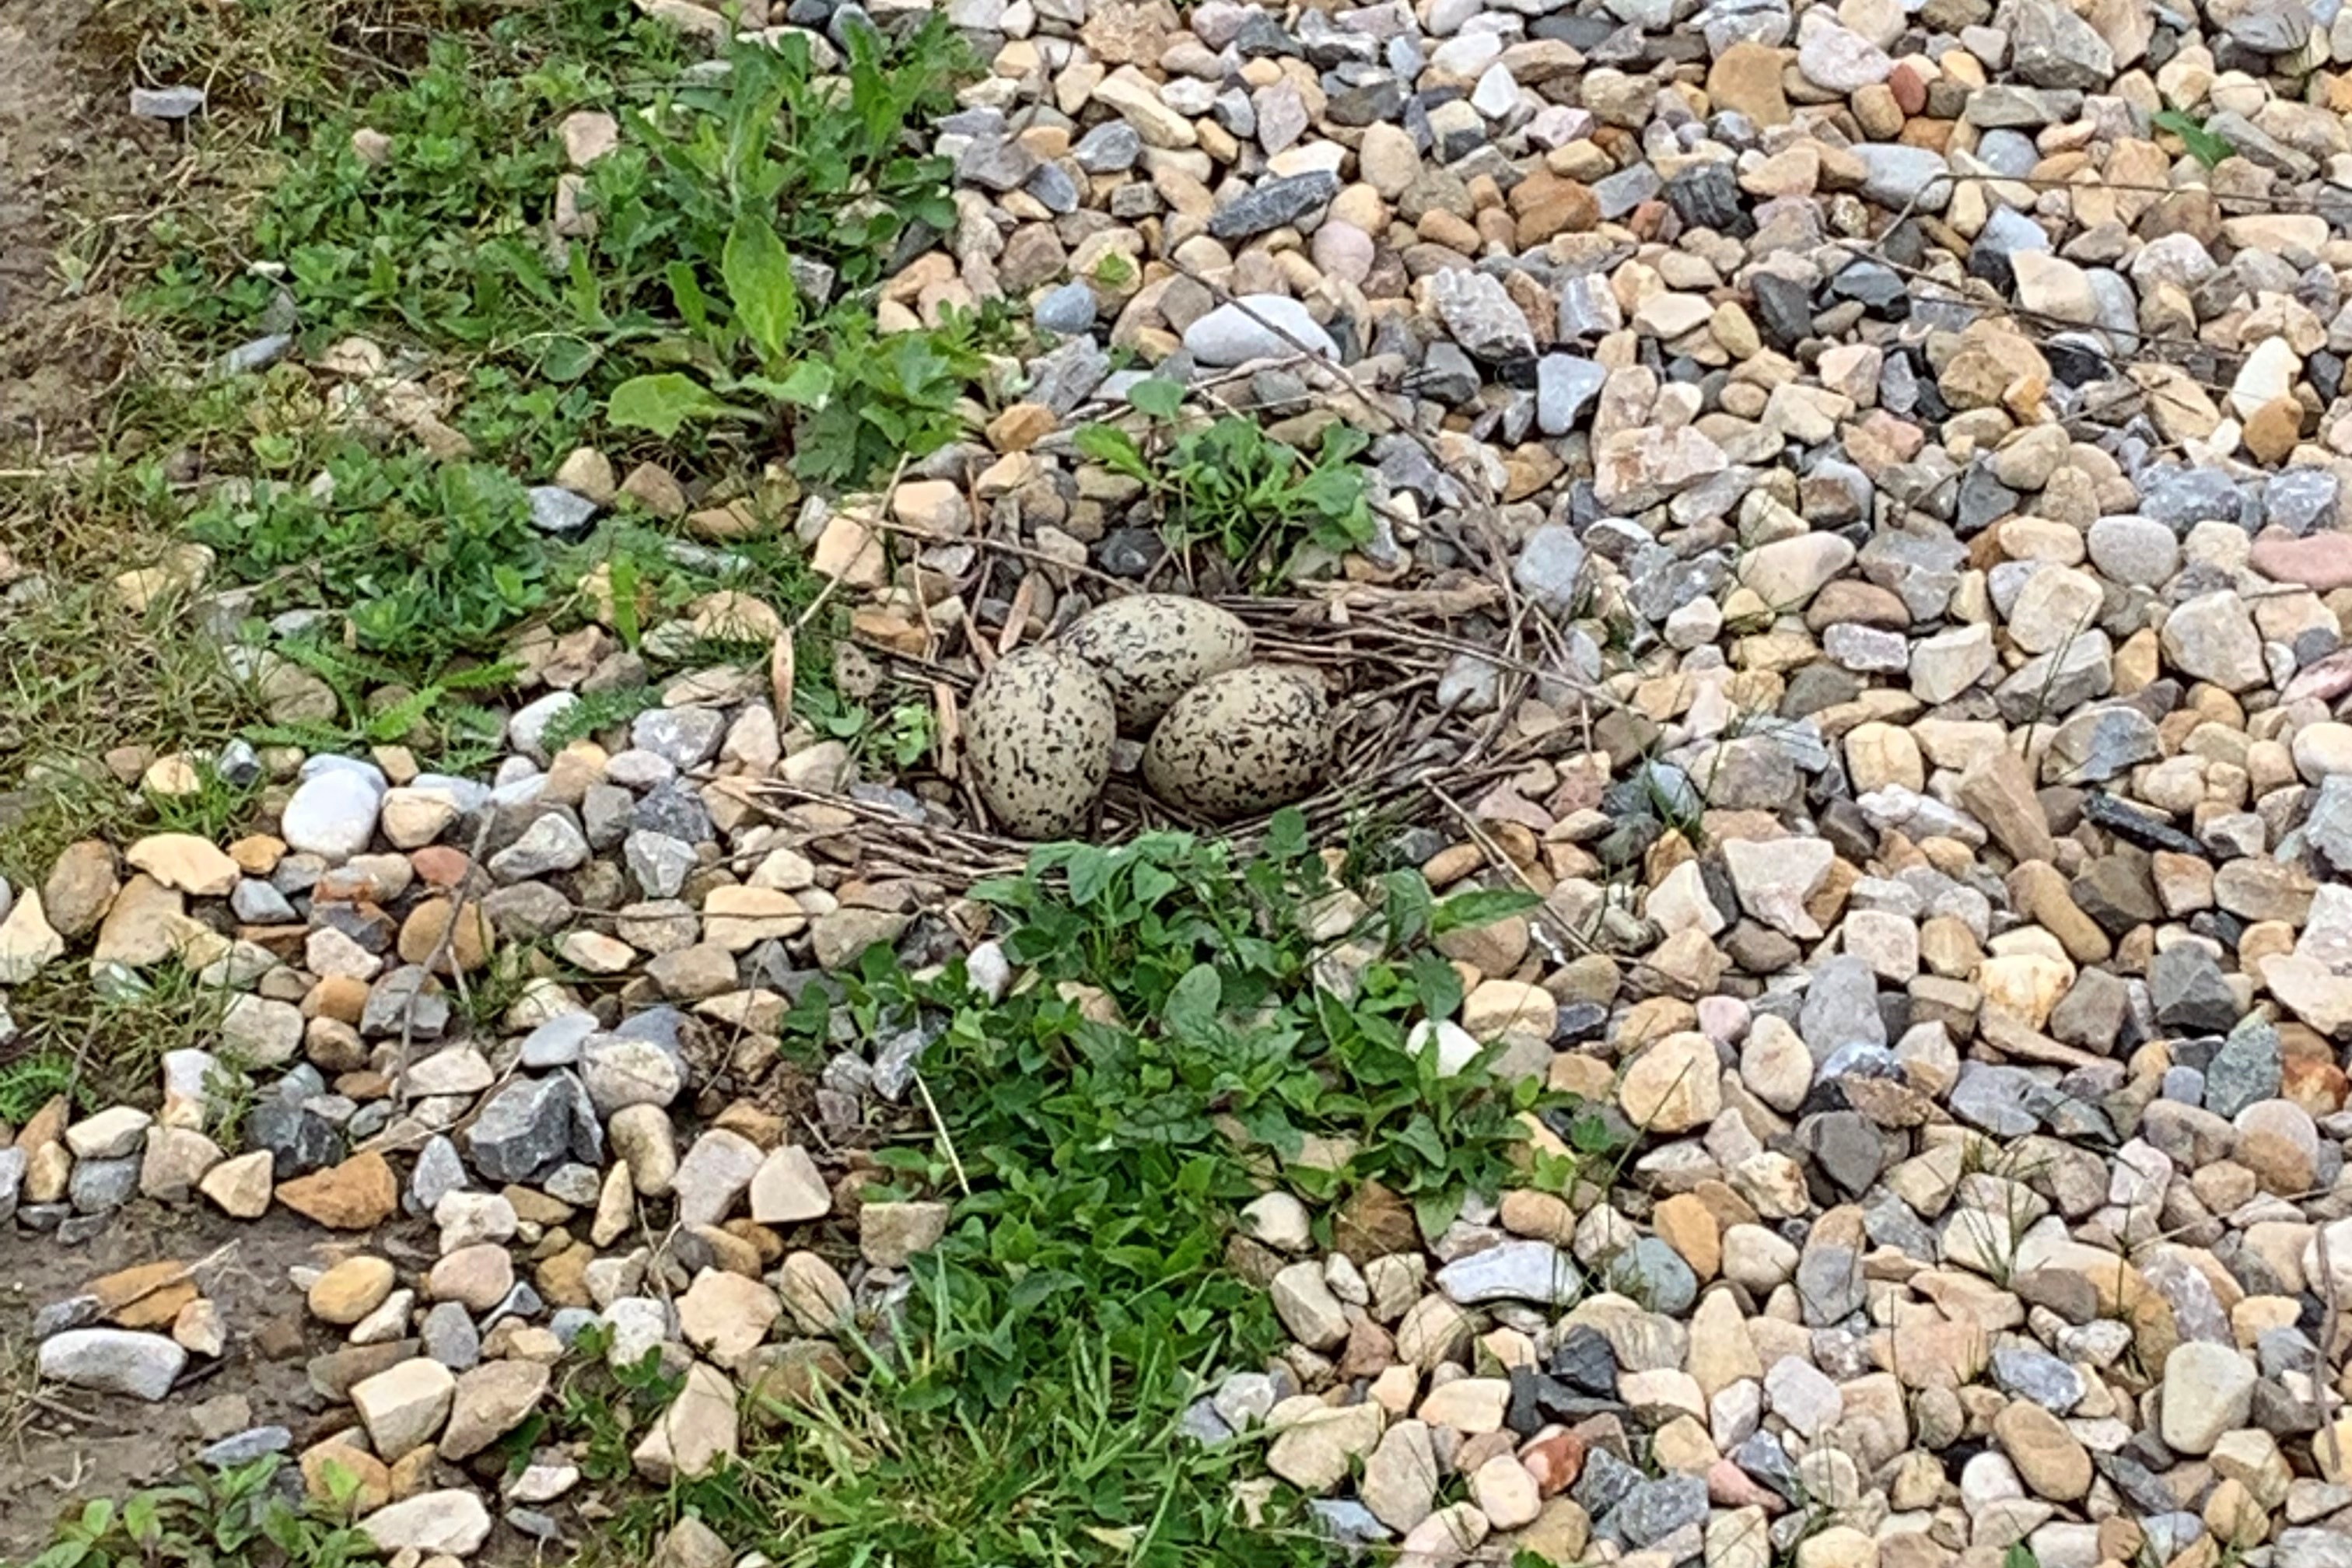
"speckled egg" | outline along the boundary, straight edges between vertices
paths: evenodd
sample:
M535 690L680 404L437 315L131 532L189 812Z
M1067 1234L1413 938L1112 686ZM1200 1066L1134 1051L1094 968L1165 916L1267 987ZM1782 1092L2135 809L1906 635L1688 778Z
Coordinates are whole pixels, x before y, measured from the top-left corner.
M1252 641L1248 629L1235 616L1205 602L1178 595L1148 594L1117 599L1086 614L1068 629L1060 645L1095 667L1109 689L1123 729L1139 734L1160 719L1183 692L1210 677L1246 664Z
M1149 786L1164 800L1205 817L1221 820L1244 816L1297 800L1313 790L1328 764L1332 741L1331 715L1320 681L1307 670L1273 666L1248 666L1210 677L1179 697L1152 732L1145 750L1142 771Z
M1110 693L1094 667L1057 647L1042 646L1018 649L1000 661L977 682L965 713L967 753L981 796L998 824L1012 834L1035 840L1066 833L1084 820L1108 777L1118 720Z

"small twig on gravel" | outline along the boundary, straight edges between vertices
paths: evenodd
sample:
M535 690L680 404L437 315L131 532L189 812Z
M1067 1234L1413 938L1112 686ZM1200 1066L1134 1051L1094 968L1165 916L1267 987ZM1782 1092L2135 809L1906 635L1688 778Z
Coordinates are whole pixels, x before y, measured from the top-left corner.
M494 801L488 801L467 858L467 869L452 890L450 917L422 967L426 980L430 980L437 967L452 954L459 927L466 915L472 886L477 876L488 878L480 860L500 810ZM395 1080L399 1105L404 1113L408 1100L404 1076L411 1063L416 1010L425 990L423 981L411 990L404 1009ZM451 961L450 967L461 1002L470 1002L461 966Z
M2324 1290L2323 1329L2319 1388L2321 1431L2315 1443L2324 1441L2329 1449L2325 1458L2330 1473L2341 1478L2345 1462L2337 1424L2330 1418L2343 1358L2338 1338L2341 1327L2337 1281L2331 1264L2327 1223L2314 1226L2315 1255Z
M909 453L902 455L888 483L877 501L873 521L862 523L877 536L875 542L879 546L879 534L891 531L887 524L889 508L912 457ZM838 574L828 577L822 588L793 623L792 631L795 635L809 625L840 586L844 576Z

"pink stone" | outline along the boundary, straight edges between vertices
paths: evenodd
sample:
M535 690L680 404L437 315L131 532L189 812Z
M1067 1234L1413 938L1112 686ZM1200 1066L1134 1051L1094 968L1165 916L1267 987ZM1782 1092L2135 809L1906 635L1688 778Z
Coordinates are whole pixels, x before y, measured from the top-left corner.
M2294 584L2322 593L2352 585L2352 533L2328 532L2300 538L2259 538L2251 548L2250 563L2253 569L2274 581Z

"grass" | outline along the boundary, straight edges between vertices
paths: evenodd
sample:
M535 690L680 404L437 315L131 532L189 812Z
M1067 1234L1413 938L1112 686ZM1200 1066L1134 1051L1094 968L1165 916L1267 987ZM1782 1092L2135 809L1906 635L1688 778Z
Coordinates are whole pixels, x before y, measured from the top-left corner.
M165 963L137 975L115 967L92 976L82 964L55 964L10 994L10 1006L31 1049L23 1059L68 1064L75 1101L86 1110L118 1103L154 1104L160 1094L162 1058L170 1050L214 1045L229 994L174 963Z
M622 516L596 538L570 545L533 529L525 491L577 444L599 444L622 469L642 458L714 475L719 500L780 458L807 484L854 485L948 440L1000 318L963 317L877 339L874 291L900 237L951 223L946 169L912 132L975 66L942 22L892 38L860 33L837 71L804 45L735 51L724 74L688 76L688 47L623 0L563 0L520 9L462 0L229 0L109 12L122 64L143 80L205 82L211 107L190 129L173 198L134 231L94 210L58 257L65 288L125 297L137 368L91 428L96 448L0 516L0 543L43 575L0 622L0 784L18 784L40 762L80 762L122 746L202 752L256 724L262 705L205 635L193 586L129 611L112 579L196 542L213 553L203 592L239 586L247 635L286 612L325 613L321 632L277 647L335 686L340 713L257 736L320 749L384 742L409 720L429 761L482 762L478 702L499 684L482 675L529 626L579 624L579 579L592 563L677 531L662 519ZM398 419L341 417L339 384L305 367L351 336L368 337L471 455L431 457ZM665 374L721 388L750 416L680 421L655 442L610 414L617 388ZM567 115L614 115L621 145L578 176L593 232L551 234ZM292 323L290 357L268 371L224 377L210 367L232 346ZM700 574L785 579L772 539L763 562ZM373 163L353 143L360 130L389 138L390 155ZM24 807L62 817L66 807L37 796ZM9 848L16 871L40 856Z
M1299 910L1332 889L1296 814L1285 814L1258 859L1184 835L1150 835L1115 850L1067 844L1037 850L1024 876L976 889L1006 921L1006 953L1034 978L994 1004L968 989L960 964L931 980L909 976L883 948L866 953L846 997L862 1036L937 1030L922 1066L929 1116L904 1123L877 1156L890 1178L876 1195L945 1197L955 1204L948 1238L913 1268L915 1292L898 1314L866 1321L852 1385L809 1406L781 1407L739 1466L641 1504L624 1540L639 1546L684 1510L784 1564L854 1562L963 1568L1010 1561L1276 1563L1319 1562L1326 1544L1299 1527L1299 1499L1276 1498L1263 1529L1235 1519L1230 1483L1253 1468L1253 1439L1204 1448L1179 1436L1177 1420L1219 1369L1256 1367L1285 1342L1265 1295L1229 1268L1225 1248L1234 1212L1274 1180L1328 1204L1372 1181L1407 1196L1431 1232L1447 1225L1466 1192L1495 1193L1533 1166L1523 1114L1553 1108L1535 1084L1502 1085L1475 1069L1448 1079L1404 1047L1412 1019L1458 1006L1460 981L1428 939L1520 907L1519 899L1475 891L1439 902L1410 870L1381 879L1360 934L1373 949L1348 997L1317 987ZM787 1020L787 1043L815 1058L828 1036L825 1000L815 991ZM1337 1164L1301 1160L1310 1141L1350 1151Z

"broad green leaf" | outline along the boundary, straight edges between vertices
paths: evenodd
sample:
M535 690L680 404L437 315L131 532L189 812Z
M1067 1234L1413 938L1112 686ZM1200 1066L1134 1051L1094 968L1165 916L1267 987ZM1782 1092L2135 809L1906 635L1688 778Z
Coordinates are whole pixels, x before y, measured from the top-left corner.
M1432 921L1432 931L1441 934L1453 930L1475 928L1537 907L1542 900L1522 889L1476 889L1451 896L1437 903Z
M1194 1038L1205 1034L1213 1024L1222 996L1222 985L1215 967L1202 963L1189 969L1170 994L1165 1009L1166 1023L1180 1037Z
M646 429L665 438L673 437L688 419L702 420L729 416L751 417L750 411L729 405L692 378L675 372L634 377L614 388L608 404L607 416L612 423L622 427Z
M596 346L579 337L562 333L550 340L541 361L540 373L550 380L562 384L578 381L596 363L602 354Z
M1081 426L1073 438L1079 454L1126 476L1148 483L1151 478L1150 469L1133 437L1114 426L1097 423Z
M751 376L742 379L741 387L793 406L820 408L830 399L835 384L833 367L820 361L803 360L783 377Z
M1172 420L1181 408L1185 389L1181 384L1171 379L1154 376L1139 381L1128 389L1129 402L1140 412L1155 419Z
M2179 110L2164 110L2151 115L2151 124L2157 129L2168 131L2180 137L2192 155L2207 168L2214 167L2235 153L2234 145L2221 135L2212 132Z
M789 253L774 230L763 218L747 213L737 219L726 239L722 258L722 269L734 318L760 352L764 363L772 364L783 360L800 319L797 288L791 272Z
M681 317L698 335L708 328L709 313L708 301L693 268L683 260L673 260L666 268L666 276L674 302Z
M1109 850L1091 846L1078 846L1069 857L1067 866L1072 902L1081 909L1090 905L1107 890L1118 865Z

